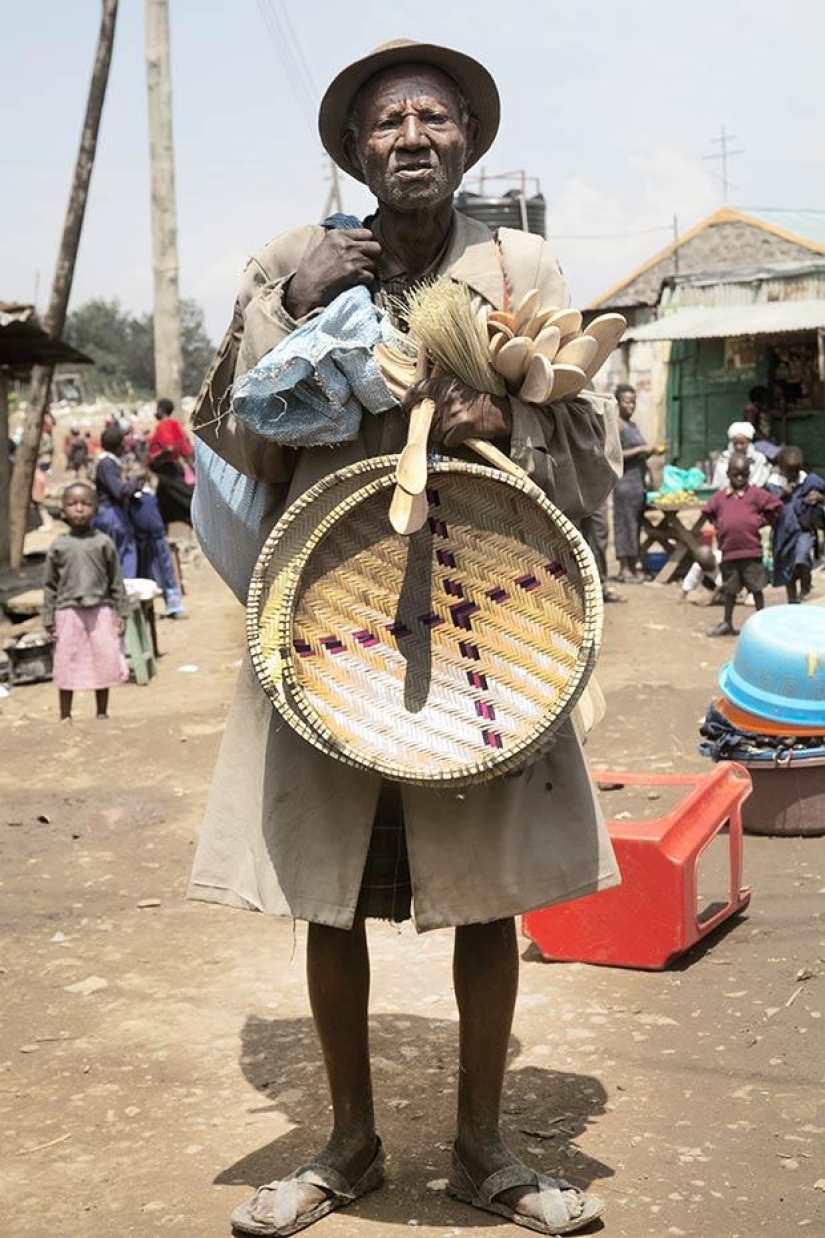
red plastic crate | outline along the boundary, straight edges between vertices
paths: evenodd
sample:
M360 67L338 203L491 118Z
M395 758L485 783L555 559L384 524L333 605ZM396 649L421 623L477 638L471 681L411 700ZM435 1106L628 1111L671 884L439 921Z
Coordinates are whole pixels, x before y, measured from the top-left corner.
M669 813L650 821L608 820L607 825L623 877L621 886L524 915L523 930L547 959L656 970L663 969L730 917L742 911L750 901L750 889L742 887L742 804L752 790L748 770L733 762L721 762L707 775L655 775L597 772L598 782L654 787L683 786L691 790ZM697 872L702 853L725 827L729 827L728 902L710 907L700 918L697 908Z

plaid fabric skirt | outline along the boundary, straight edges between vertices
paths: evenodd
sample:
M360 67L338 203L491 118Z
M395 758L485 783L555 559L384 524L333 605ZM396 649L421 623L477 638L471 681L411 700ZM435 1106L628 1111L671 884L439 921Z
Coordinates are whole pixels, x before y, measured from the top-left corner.
M402 804L399 784L385 781L382 785L356 908L356 917L388 920L398 923L411 919L412 889Z

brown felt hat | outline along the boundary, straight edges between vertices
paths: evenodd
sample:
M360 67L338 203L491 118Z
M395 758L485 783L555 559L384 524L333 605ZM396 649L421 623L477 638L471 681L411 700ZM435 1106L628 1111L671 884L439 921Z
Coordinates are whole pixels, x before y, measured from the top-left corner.
M320 106L318 124L321 140L325 149L339 167L359 181L365 181L360 168L349 160L344 148L346 124L352 104L359 90L371 77L389 67L404 64L424 64L437 68L454 80L466 97L471 115L478 122L479 130L475 146L467 167L473 166L490 148L498 131L500 116L500 99L494 79L487 69L477 61L462 53L433 44L402 38L385 43L363 58L349 65L338 74L327 89Z

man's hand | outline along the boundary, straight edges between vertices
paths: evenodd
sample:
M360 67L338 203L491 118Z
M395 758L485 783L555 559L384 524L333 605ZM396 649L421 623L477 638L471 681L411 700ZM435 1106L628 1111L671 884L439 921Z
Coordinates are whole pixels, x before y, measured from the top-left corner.
M421 381L408 390L403 401L404 412L409 412L412 407L424 398L431 398L437 406L431 432L431 441L448 449L455 449L468 439L502 440L509 439L512 431L512 416L507 398L478 393L457 379L445 377Z
M284 307L295 320L301 318L313 310L328 304L340 293L346 289L362 284L370 285L374 282L382 248L368 229L330 229L317 246L305 255L290 282L284 296Z

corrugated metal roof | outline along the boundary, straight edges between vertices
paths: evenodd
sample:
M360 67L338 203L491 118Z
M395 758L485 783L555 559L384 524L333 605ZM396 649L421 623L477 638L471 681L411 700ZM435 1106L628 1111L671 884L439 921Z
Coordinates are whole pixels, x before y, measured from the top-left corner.
M825 326L825 299L767 302L745 305L729 305L709 307L697 306L677 311L653 322L628 330L624 338L630 340L682 340L809 331Z
M825 210L821 209L754 207L745 206L739 209L769 225L778 226L820 245L825 244Z

